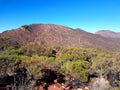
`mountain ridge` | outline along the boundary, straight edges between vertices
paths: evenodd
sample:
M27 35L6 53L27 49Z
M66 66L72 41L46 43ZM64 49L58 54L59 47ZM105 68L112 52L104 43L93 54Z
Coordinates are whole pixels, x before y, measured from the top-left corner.
M111 40L119 41L120 43L120 32L116 32L109 30L99 30L101 31L97 31L95 34L99 35L103 37L113 39Z
M0 34L0 37L3 38L8 38L20 44L20 45L24 45L29 43L33 43L35 42L41 44L39 45L56 46L73 47L92 47L101 48L109 50L119 51L120 45L120 43L107 38L103 37L99 35L90 33L85 31L81 29L72 29L72 28L60 25L50 24L32 24L28 25L24 25L16 29L11 30L7 31L4 32Z

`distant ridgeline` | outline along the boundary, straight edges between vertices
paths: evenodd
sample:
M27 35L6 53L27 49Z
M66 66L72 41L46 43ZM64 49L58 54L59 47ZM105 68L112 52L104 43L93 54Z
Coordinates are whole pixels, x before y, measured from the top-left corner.
M116 41L119 39L119 33L111 33L107 32L103 33L102 31L95 34L89 33L80 29L72 29L72 28L59 25L51 24L33 24L29 25L24 25L16 29L6 31L2 33L0 33L0 38L5 39L5 41L1 40L3 41L0 40L1 44L3 42L7 44L7 45L12 43L21 45L25 45L31 43L39 43L40 45L55 46L72 47L84 47L101 48L107 50L113 51L115 52L119 52L120 50L120 42ZM6 42L6 39L8 39L8 42ZM105 37L106 36L108 37Z

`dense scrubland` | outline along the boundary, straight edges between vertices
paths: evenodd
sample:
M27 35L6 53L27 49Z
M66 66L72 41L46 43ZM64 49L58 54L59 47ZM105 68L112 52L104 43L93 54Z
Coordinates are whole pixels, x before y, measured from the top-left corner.
M73 77L78 79L82 82L87 82L88 80L88 72L94 72L99 73L100 77L101 75L105 78L109 80L111 86L116 87L120 87L120 67L119 69L120 61L120 54L97 48L71 48L56 46L50 46L40 45L37 43L30 43L26 45L20 46L16 44L11 44L7 42L9 44L2 45L1 43L0 50L0 71L1 73L5 71L6 72L10 73L14 71L15 64L19 62L21 67L25 67L27 70L27 75L28 77L33 76L35 80L36 79L43 77L43 73L41 72L41 68L45 68L58 71L60 73L64 73L65 76L70 75Z

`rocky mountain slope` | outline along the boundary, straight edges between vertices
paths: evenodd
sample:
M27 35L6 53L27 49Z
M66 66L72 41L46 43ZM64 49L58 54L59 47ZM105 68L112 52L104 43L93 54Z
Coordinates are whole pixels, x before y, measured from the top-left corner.
M16 42L20 44L21 45L27 44L31 42L35 42L41 44L41 45L56 46L74 47L94 47L101 48L114 51L119 51L120 45L120 43L117 42L103 37L99 35L86 32L80 29L74 29L67 27L58 25L50 24L32 24L30 25L25 25L20 27L20 28L12 30L9 30L2 33L0 35L1 38L6 38Z
M102 30L95 33L104 37L109 38L113 40L120 41L120 32L115 32L108 30Z

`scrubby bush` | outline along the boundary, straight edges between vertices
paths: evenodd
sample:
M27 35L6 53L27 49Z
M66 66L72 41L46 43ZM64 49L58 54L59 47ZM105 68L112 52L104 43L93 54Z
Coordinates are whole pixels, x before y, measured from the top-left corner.
M65 73L66 75L69 74L76 78L77 78L84 82L87 81L87 69L89 68L89 64L84 61L78 60L74 61L70 62L72 61L68 61L65 63L64 64L60 69L60 71Z

